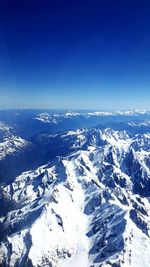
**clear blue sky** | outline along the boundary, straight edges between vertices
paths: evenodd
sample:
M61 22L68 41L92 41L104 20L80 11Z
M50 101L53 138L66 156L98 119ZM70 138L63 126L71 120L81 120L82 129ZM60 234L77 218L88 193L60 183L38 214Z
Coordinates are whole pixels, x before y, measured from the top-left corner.
M0 108L14 108L60 108L73 109L77 108L96 109L113 109L144 108L149 109L150 93L150 1L140 0L84 0L71 0L67 1L63 0L18 0L0 0Z

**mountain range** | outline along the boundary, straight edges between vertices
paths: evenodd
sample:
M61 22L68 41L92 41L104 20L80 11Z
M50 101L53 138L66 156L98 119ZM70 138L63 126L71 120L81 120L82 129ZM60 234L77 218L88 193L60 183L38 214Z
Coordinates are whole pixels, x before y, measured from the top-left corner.
M0 266L5 267L39 267L43 266L59 267L150 267L150 148L150 112L146 111L108 112L74 112L24 111L0 111L0 194Z

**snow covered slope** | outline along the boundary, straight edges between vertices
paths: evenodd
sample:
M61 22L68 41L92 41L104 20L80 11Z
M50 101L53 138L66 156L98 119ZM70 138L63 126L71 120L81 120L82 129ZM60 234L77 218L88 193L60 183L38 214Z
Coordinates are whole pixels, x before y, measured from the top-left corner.
M73 149L66 157L57 157L55 161L40 167L33 171L24 172L16 178L14 182L6 186L1 186L1 197L0 202L2 209L0 212L0 235L1 239L0 248L0 262L1 266L15 266L22 267L27 266L76 267L120 267L150 267L150 254L149 250L150 246L150 166L150 134L130 136L124 131L120 132L107 129L103 131L95 129L71 131L63 133L59 136L68 142Z

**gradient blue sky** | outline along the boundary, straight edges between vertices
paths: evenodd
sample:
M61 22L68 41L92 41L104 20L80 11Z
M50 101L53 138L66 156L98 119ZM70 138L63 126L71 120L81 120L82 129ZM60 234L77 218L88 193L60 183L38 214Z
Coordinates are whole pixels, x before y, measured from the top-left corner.
M63 0L18 0L0 0L0 108L51 108L82 109L113 109L144 108L149 109L150 91L150 1L140 0L88 0L84 1L80 0L71 0L67 1Z

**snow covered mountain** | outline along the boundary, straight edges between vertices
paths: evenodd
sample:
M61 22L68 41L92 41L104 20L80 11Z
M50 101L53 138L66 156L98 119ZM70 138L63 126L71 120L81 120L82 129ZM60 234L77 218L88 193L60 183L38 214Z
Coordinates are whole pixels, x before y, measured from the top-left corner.
M57 124L59 122L63 119L65 118L65 119L82 116L86 118L92 117L110 116L119 116L117 115L124 116L129 116L146 115L150 115L150 111L142 110L134 110L122 111L118 110L118 111L111 112L105 111L101 111L83 112L72 112L56 113L51 113L53 114L46 112L38 113L35 118L36 119L43 122L48 123L52 122Z
M23 158L24 156L31 146L31 143L18 135L14 131L13 127L10 126L0 121L0 183L6 181L6 178L8 181L12 179L8 177L14 174L12 173L16 174L15 170L17 169L17 165L19 170L21 170L19 163L24 161Z
M7 137L5 137L2 141L1 143L0 141L0 160L4 159L6 156L14 153L19 151L24 148L28 146L28 142L20 137L16 136L12 136L14 135Z
M0 121L1 121L10 128L13 135L18 136L30 142L39 134L44 133L52 134L60 132L85 128L92 128L97 127L100 129L111 128L117 130L125 130L138 133L143 133L150 130L150 125L148 122L150 121L150 111L142 110L135 110L110 112L102 111L66 111L44 110L0 110ZM0 125L0 132L1 130L1 123Z
M28 142L19 136L14 135L13 132L13 128L8 125L0 121L0 160L4 159L6 156L14 153L17 152L23 148L26 148L24 147L28 146Z
M150 267L150 261L150 167L150 133L131 135L125 131L115 131L111 129L102 130L93 128L59 133L45 138L60 140L60 147L68 147L64 156L58 156L47 164L30 171L24 172L14 179L12 183L1 185L0 204L2 208L0 212L0 266L21 267L27 266L76 267L130 267Z

